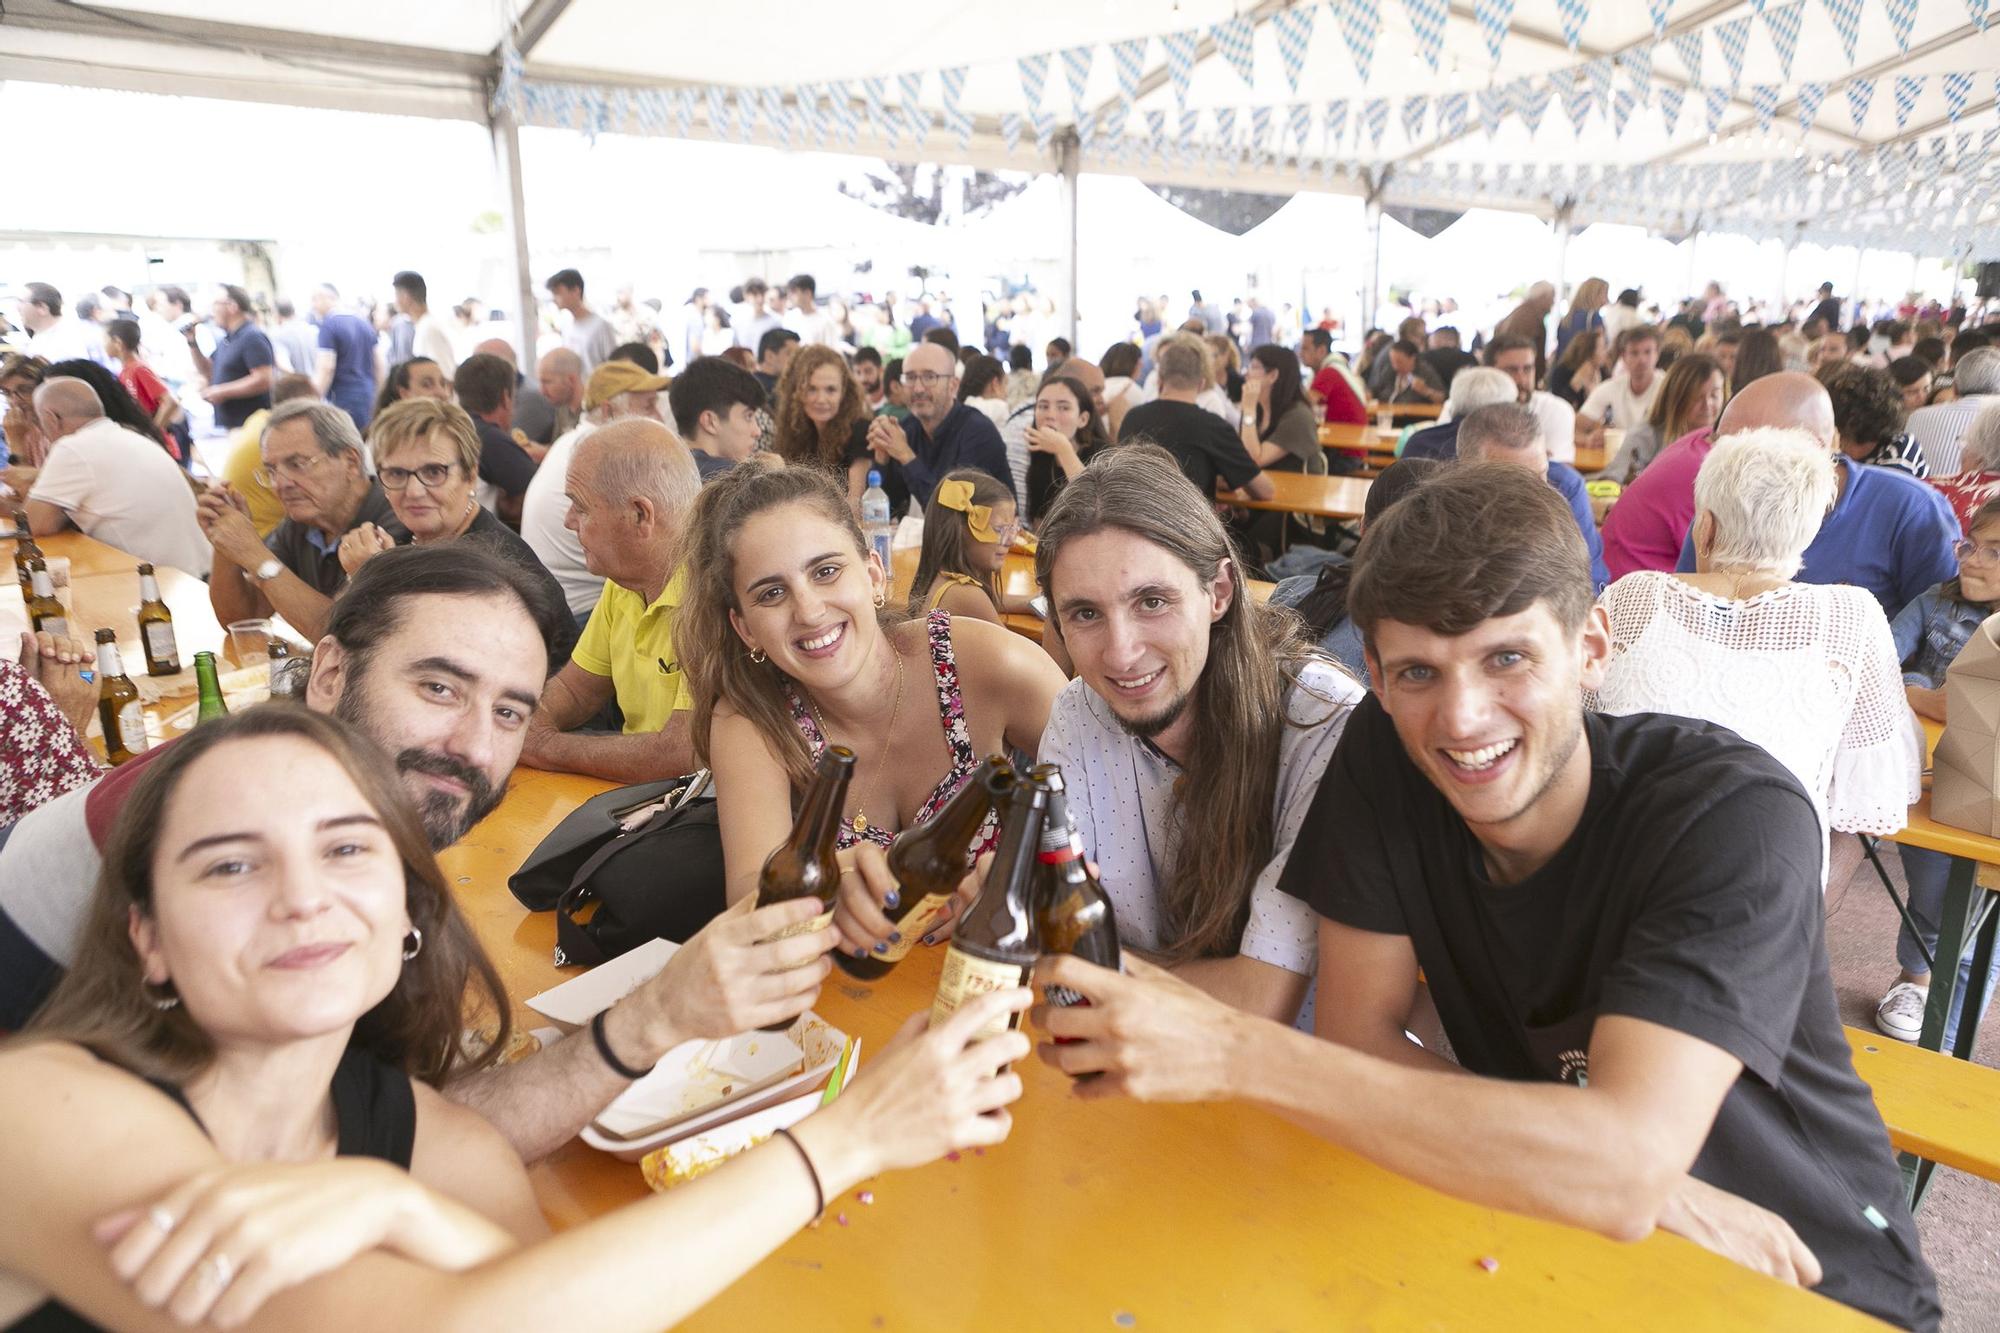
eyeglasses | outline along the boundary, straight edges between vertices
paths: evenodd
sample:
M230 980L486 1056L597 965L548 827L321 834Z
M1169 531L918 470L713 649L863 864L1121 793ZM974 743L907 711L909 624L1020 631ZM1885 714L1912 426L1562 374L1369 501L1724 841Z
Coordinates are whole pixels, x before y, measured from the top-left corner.
M449 479L453 471L451 464L429 463L414 469L386 466L379 468L377 475L379 482L386 491L405 491L413 478L426 488L439 486Z
M929 388L949 381L954 376L933 372L914 372L904 371L902 379L906 386Z
M291 479L301 479L314 473L325 461L326 455L319 453L289 456L278 460L266 467L254 469L253 478L261 485L268 487L273 486L275 478L280 476Z
M1969 540L1961 540L1954 545L1955 553L1962 564L1989 564L2000 563L2000 546L1976 543Z

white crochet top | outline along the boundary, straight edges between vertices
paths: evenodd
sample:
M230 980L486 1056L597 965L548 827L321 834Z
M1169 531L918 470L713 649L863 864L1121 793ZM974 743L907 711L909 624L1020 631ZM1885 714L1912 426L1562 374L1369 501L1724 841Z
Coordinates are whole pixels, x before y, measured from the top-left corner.
M1872 594L1848 585L1787 584L1739 602L1705 592L1670 574L1640 570L1616 581L1598 599L1610 618L1613 652L1603 687L1585 698L1586 706L1611 714L1657 712L1694 718L1726 726L1766 750L1791 770L1820 809L1823 828L1886 835L1904 828L1908 808L1921 794L1922 734L1906 699L1888 622Z

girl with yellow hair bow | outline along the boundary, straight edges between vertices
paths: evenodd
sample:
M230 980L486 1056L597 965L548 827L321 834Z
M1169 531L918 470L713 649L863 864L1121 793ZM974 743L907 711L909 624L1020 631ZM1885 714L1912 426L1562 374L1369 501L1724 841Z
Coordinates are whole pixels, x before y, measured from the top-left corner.
M998 575L1019 528L1015 498L1009 484L974 468L954 471L939 482L926 509L923 546L908 605L910 615L920 616L937 609L1004 625Z

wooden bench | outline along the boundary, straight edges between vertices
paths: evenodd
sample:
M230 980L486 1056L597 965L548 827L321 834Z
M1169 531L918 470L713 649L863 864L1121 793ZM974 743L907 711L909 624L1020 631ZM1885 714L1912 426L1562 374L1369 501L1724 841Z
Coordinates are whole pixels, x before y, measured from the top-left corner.
M1894 1147L1924 1160L1948 1166L1991 1180L2000 1181L2000 1070L1943 1055L1869 1031L1848 1027L1846 1031L1857 1072L1870 1087Z

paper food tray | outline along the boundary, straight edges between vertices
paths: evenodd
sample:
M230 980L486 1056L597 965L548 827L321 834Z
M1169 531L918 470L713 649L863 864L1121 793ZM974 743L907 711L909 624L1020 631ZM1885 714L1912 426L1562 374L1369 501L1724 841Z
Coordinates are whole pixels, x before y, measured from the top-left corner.
M540 1014L573 1028L586 1024L600 1011L608 1008L658 973L677 951L680 945L664 940L652 940L546 991L530 997L523 1003Z
M670 1050L645 1077L636 1081L592 1122L605 1136L625 1140L650 1136L727 1105L743 1104L805 1072L804 1052L786 1034L757 1031L718 1041L696 1040Z
M655 1149L796 1101L804 1101L809 1112L846 1045L849 1036L811 1011L799 1017L785 1034L748 1034L774 1041L785 1041L802 1053L803 1070L746 1096L741 1094L652 1131L623 1137L605 1131L604 1124L631 1125L626 1117L647 1105L646 1080L639 1080L580 1134L585 1144L623 1160L636 1162ZM657 1113L641 1110L639 1114L652 1114L657 1122Z
M819 1107L820 1091L815 1089L753 1114L749 1114L650 1151L641 1160L642 1174L654 1191L665 1191L707 1172L729 1159L769 1139L776 1131L794 1126ZM856 1040L848 1074L850 1080L860 1061L861 1043Z

